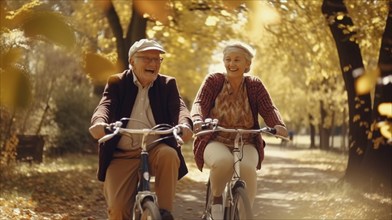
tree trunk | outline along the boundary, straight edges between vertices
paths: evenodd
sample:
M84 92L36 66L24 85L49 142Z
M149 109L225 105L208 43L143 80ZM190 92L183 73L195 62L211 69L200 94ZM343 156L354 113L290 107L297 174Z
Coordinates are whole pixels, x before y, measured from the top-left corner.
M128 52L131 45L136 41L146 37L147 19L143 17L143 15L138 12L135 7L135 4L132 5L132 13L128 29L124 39L124 32L121 25L119 17L111 0L109 0L107 9L105 13L114 36L116 39L116 43L117 53L118 57L117 62L118 71L123 71L124 69L128 69ZM94 88L94 93L100 95L102 94L105 85L96 85Z
M339 57L341 70L342 72L348 97L349 123L349 157L345 177L345 179L349 182L355 183L360 180L360 176L361 172L360 168L362 159L366 150L368 131L370 127L371 111L371 99L370 94L361 95L357 95L355 89L355 83L356 77L363 73L363 63L361 53L359 46L354 39L356 32L348 28L344 29L341 27L350 27L354 25L351 19L348 15L347 9L342 0L324 0L322 6L322 12L327 16L327 20L332 34L335 41ZM343 18L337 16L337 13L344 14Z
M346 152L348 150L346 145L347 129L347 124L346 120L345 120L347 116L346 113L347 115L346 109L344 109L343 112L343 120L341 134L341 148L343 152Z
M310 133L310 148L312 149L316 148L315 142L316 128L314 124L312 122L313 116L309 115L309 119Z
M123 36L123 30L120 21L120 19L111 0L109 1L108 2L108 6L105 14L112 31L113 35L116 39L116 46L118 57L117 63L119 64L119 68L125 66L125 63L124 63L122 58L126 52L127 49L125 43Z
M329 144L330 142L329 148L332 149L334 148L334 144L335 128L335 111L333 111L332 114L332 119L330 131L330 140Z
M120 20L111 0L109 6L106 12L106 16L113 32L114 37L116 38L116 42L118 58L117 62L120 69L128 69L128 51L130 47L134 42L138 40L146 37L147 19L143 17L143 15L138 12L135 7L135 4L132 4L132 14L126 35L124 39L124 32L121 25Z
M327 150L328 150L329 146L329 142L330 132L331 129L326 127L325 124L326 124L325 120L327 116L327 111L325 110L323 101L320 101L320 112L321 122L319 126L320 147L320 149Z
M380 104L385 103L392 103L392 26L392 1L389 1L389 11L384 32L382 39L379 57L380 80L376 87L374 99L374 106L372 112L372 140L370 141L365 154L362 165L366 175L370 177L370 181L375 189L382 189L390 192L392 185L391 171L392 163L392 142L388 143L388 139L381 134L379 125L384 126L391 126L392 111L387 115L381 115L378 109Z

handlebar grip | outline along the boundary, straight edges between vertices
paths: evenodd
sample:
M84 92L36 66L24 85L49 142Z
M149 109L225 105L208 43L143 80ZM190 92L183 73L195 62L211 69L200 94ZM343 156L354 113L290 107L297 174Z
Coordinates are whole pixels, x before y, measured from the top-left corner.
M270 131L268 131L272 134L276 135L277 134L277 130L274 128L270 128Z
M260 132L268 133L272 135L276 135L277 131L275 128L268 127L264 127L260 129L262 131Z
M180 127L176 127L173 131L173 134L176 140L179 145L183 145L184 143L184 142L180 136L182 133L182 131Z

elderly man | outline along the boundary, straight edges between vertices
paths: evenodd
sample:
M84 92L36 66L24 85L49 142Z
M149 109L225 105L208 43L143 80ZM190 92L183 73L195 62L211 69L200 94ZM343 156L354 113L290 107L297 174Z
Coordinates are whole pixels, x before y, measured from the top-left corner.
M163 47L154 40L142 39L133 44L129 51L129 68L121 73L113 75L108 79L101 101L96 108L91 120L92 125L89 129L90 133L97 140L105 135L105 127L109 124L125 117L135 119L141 123L130 121L125 127L136 129L150 127L163 123L173 125L182 124L187 126L182 130L184 142L190 140L192 136L192 124L189 111L179 94L175 78L160 74L159 72L162 61L161 54L165 53ZM139 136L119 136L99 146L99 158L98 179L104 182L104 195L107 202L109 219L130 219L132 215L132 208L134 204L137 187L141 140ZM171 214L177 181L187 173L187 168L181 150L173 139L166 139L149 150L149 160L151 171L155 178L155 191L157 195L162 215L172 218Z

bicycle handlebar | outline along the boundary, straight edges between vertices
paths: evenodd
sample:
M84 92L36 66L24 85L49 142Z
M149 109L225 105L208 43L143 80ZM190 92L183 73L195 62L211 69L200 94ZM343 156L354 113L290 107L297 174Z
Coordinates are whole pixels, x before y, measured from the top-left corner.
M264 127L259 129L251 129L231 128L226 128L219 126L218 125L218 121L217 119L211 120L213 119L206 119L205 122L202 122L202 130L194 134L196 137L199 136L210 133L217 132L224 132L241 134L258 133L262 133L266 134L282 139L286 141L291 141L286 137L276 134L277 132L275 128L268 127Z
M117 122L110 124L106 129L113 132L104 136L98 140L98 143L102 143L107 141L119 134L123 134L127 135L134 134L140 134L145 136L150 135L161 135L168 134L172 133L178 144L182 145L185 143L184 142L180 136L182 129L186 125L177 125L173 127L163 129L156 126L154 130L154 128L134 129L122 128L123 123L121 121L117 121Z

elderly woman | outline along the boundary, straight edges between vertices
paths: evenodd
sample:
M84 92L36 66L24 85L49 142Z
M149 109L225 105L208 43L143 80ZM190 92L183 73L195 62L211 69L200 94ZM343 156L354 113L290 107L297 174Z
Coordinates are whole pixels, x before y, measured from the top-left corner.
M277 128L277 134L282 136L287 137L287 130L279 112L262 82L259 78L245 74L249 71L255 52L250 46L241 42L234 42L227 45L223 51L223 62L227 73L215 73L207 75L197 94L192 107L191 116L194 123L194 133L200 130L201 122L208 118L218 119L220 126L228 128L255 129L260 128L258 120L258 114L263 118L267 126ZM234 142L235 134L221 132L213 135L204 135L195 139L193 149L197 166L201 172L204 164L210 168L210 178L213 197L212 214L214 219L223 219L222 195L226 183L230 180L233 173L233 158L231 150ZM240 169L242 179L247 183L246 191L252 205L255 198L257 186L256 182L257 178L256 173L256 169L261 169L261 163L264 157L264 142L260 135L251 134L247 136L243 136L244 141L243 152L243 158Z

